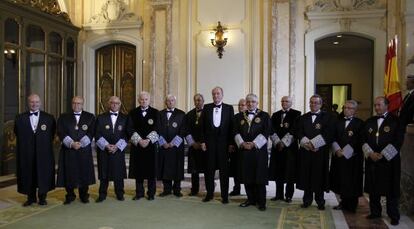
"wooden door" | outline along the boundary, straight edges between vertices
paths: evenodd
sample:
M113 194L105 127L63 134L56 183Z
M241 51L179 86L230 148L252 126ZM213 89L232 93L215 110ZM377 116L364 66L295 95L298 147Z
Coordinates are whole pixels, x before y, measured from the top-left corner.
M96 51L96 96L97 100L96 107L96 114L100 114L107 110L107 102L109 98L114 95L119 97L122 103L121 112L126 114L135 107L136 83L136 50L135 46L126 44L111 44L101 48Z

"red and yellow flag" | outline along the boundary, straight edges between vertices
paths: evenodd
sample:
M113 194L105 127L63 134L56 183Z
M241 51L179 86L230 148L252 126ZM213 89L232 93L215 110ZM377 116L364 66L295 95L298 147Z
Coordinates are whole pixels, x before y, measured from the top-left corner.
M394 38L389 42L387 50L385 67L384 86L384 92L385 96L389 101L388 111L394 113L398 112L399 109L402 104L402 99L400 83L397 64L397 38Z

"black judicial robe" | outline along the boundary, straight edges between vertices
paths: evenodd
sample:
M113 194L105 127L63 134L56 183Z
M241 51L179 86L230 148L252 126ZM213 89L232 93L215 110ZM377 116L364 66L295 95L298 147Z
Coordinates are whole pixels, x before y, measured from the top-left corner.
M25 112L16 116L14 127L14 131L17 141L16 158L17 168L16 166L17 186L18 192L24 194L30 194L33 183L39 188L39 193L45 193L55 188L55 162L53 150L53 141L56 129L56 123L54 117L46 112L40 111L39 114L39 121L35 133L33 131L30 121L29 112ZM33 172L37 172L37 181L33 180Z
M400 120L400 123L405 133L405 128L407 124L414 123L414 92L410 93L412 94L405 95L407 96L405 97L400 112L399 116Z
M159 120L160 124L158 133L161 139L161 135L165 139L166 143L170 143L176 136L180 137L182 140L182 142L177 149L176 145L172 148L165 149L159 144L158 173L158 178L161 180L173 180L178 181L184 179L184 144L185 122L185 112L176 108L171 114L170 119L167 119L167 110L165 109L159 112L160 116Z
M390 195L394 197L399 197L400 193L401 162L400 153L399 152L395 157L388 161L385 157L375 162L369 157L365 159L365 176L364 191L368 193L374 193L378 195ZM388 113L379 129L379 131L377 125L377 119L375 116L368 119L362 133L363 144L366 143L371 147L373 151L379 153L389 144L393 145L397 151L400 151L403 141L404 133L397 117L389 113ZM378 141L376 136L378 130Z
M86 135L90 140L92 142L95 130L95 116L91 113L82 110L79 120L79 122L76 126L76 119L73 112L63 114L58 118L57 131L59 137L62 142L59 158L59 164L57 182L58 187L69 187L73 188L95 184L95 177L93 159L91 144L77 150L66 147L63 143L63 139L67 136L71 137L74 142L79 141Z
M303 137L307 137L310 140L318 135L322 136L326 144L318 149L316 152L306 150L305 148L299 147L298 159L299 165L296 187L301 190L306 190L314 192L328 191L329 171L329 149L330 149L333 137L334 119L328 112L321 111L312 124L312 114L309 112L301 116L298 120L296 131L296 135L299 142Z
M353 156L347 159L343 156L339 157L333 152L330 169L330 176L329 189L336 193L341 195L341 197L357 197L362 196L363 174L363 156L361 140L361 134L364 123L361 119L354 117L345 129L345 124L346 120L343 118L337 121L335 129L333 141L338 143L339 147L343 148L348 144L354 149Z
M186 132L184 136L191 135L194 141L201 144L202 127L201 129L201 115L202 111L197 115L196 109L194 108L186 114L185 120L186 122ZM188 166L187 173L200 172L204 172L206 164L206 153L201 150L202 149L197 150L190 146L188 150Z
M122 152L119 148L114 154L102 150L98 147L96 147L97 154L98 170L98 179L105 179L110 181L121 180L126 178L126 174L125 153L126 147ZM127 116L119 112L116 120L115 127L113 127L110 112L105 112L97 117L96 124L95 141L97 141L102 137L110 144L116 144L119 140L123 139L128 144L127 125Z
M142 179L156 179L157 172L158 154L158 142L152 143L151 141L146 148L142 148L138 143L137 146L131 144L130 158L129 169L129 178ZM153 131L158 133L159 123L159 111L152 107L148 107L146 112L147 112L145 117L142 116L141 106L129 111L128 118L128 134L130 139L134 132L137 132L141 138L146 139L148 135Z
M295 137L289 147L285 147L279 152L277 148L273 147L272 148L269 166L269 179L274 181L278 180L284 183L289 182L294 183L296 179L296 174L298 167L297 163L298 145L297 140ZM288 133L294 136L294 128L295 123L300 116L302 112L290 108L282 122L281 123L283 111L281 110L277 112L273 113L271 119L272 131L270 135L271 137L275 132L281 140L287 133Z
M235 152L229 152L229 177L233 177L238 178L240 174L240 169L238 168L240 165L240 161L239 163L240 158L239 154L240 148L239 150L234 140L235 139L232 139L231 144L235 146ZM243 117L243 112L238 112L240 113L235 114L234 119L237 120L241 118L239 116Z
M233 139L232 132L233 126L232 128L234 114L234 110L232 106L224 103L222 103L221 123L217 129L214 125L213 112L214 114L214 103L209 104L205 105L203 111L201 115L202 125L203 130L202 133L201 142L206 143L207 149L207 164L206 169L212 171L221 168L228 168L228 161L229 157L228 152L228 147ZM216 164L215 168L209 166ZM218 153L218 158L216 158L216 153Z
M246 184L268 184L268 161L267 142L259 150L255 147L250 150L243 149L239 149L240 176L241 183ZM247 111L242 115L237 116L237 119L234 120L234 135L240 134L244 142L252 142L255 138L261 134L262 134L267 140L271 131L270 116L266 112L258 110L251 122L250 127L249 127L247 115Z

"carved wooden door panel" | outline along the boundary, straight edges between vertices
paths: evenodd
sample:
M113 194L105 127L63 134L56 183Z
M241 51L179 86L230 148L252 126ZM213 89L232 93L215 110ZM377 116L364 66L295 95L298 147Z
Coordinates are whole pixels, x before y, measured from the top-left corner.
M135 107L135 101L136 89L135 85L136 79L136 50L135 46L126 44L113 44L102 47L96 51L96 83L97 87L96 92L96 96L97 100L96 104L96 114L100 114L107 110L107 102L109 98L114 95L118 96L122 100L121 112L126 114Z

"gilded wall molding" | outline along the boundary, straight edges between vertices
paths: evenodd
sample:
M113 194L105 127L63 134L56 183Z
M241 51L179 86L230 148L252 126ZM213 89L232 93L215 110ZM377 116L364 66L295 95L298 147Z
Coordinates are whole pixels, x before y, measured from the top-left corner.
M31 7L39 10L45 13L61 18L67 22L71 22L69 16L66 12L62 12L57 1L55 0L6 0L19 5L21 5Z
M379 0L318 0L308 7L307 11L310 12L326 12L345 11L366 10L381 9L385 8L383 2Z

